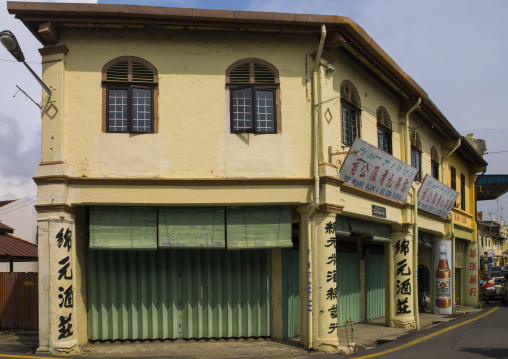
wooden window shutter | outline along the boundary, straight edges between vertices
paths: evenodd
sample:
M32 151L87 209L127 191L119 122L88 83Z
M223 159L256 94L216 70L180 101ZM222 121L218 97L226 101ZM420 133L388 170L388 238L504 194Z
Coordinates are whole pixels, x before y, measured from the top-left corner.
M382 106L378 108L377 113L377 122L386 128L390 130L392 130L392 123L389 115L387 111L384 107L383 108Z
M433 146L431 148L431 160L437 163L439 163L439 157L437 149Z
M420 137L416 131L412 131L410 134L410 137L411 145L421 151L421 141Z

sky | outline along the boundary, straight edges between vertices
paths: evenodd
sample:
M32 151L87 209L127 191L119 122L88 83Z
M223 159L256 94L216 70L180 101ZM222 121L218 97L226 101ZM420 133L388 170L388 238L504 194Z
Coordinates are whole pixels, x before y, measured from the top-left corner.
M508 56L508 0L433 0L419 1L397 0L265 0L243 1L170 0L158 1L124 0L120 1L100 0L99 3L184 7L229 10L263 11L347 16L361 26L401 68L419 84L459 133L464 135L473 133L475 138L481 138L487 141L488 153L485 158L488 163L487 174L508 174L508 125L503 108L508 98L508 67L506 63ZM41 117L40 111L16 86L18 86L37 102L41 101L42 89L21 63L17 63L4 48L0 48L0 200L24 197L35 203L36 187L32 179L36 175L40 156ZM41 58L37 50L41 45L20 21L7 13L5 0L0 0L0 30L9 29L15 34L29 64L40 76ZM478 202L478 209L485 211L484 218L495 220L508 215L508 194L496 200ZM92 1L69 1L74 2L96 2Z

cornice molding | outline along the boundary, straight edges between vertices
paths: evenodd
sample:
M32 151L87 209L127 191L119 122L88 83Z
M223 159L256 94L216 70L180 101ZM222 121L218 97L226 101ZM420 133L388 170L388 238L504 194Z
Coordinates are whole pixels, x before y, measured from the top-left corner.
M252 186L312 186L315 181L311 178L198 178L200 179L192 178L188 179L184 178L108 178L86 177L70 177L63 175L56 175L54 176L39 176L32 178L38 186L39 185L54 183L61 183L71 185L126 185L130 186L134 185L155 186Z
M64 212L70 214L75 214L75 210L69 205L64 203L55 203L53 204L38 204L34 206L37 212L41 213Z

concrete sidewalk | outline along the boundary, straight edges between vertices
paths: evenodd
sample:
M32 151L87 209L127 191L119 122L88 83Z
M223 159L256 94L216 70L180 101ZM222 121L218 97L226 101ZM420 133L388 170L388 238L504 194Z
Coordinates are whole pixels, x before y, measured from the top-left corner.
M297 339L278 341L271 339L237 339L183 340L107 341L90 343L84 346L79 354L72 357L95 358L148 358L153 357L190 358L247 358L251 357L280 358L291 357L295 359L321 356L319 352L308 351L299 346L299 340ZM371 348L384 343L396 340L400 337L414 330L411 329L385 327L384 318L353 325L353 335L351 335L351 327L339 327L337 333L339 338L340 348L339 353L352 352ZM0 331L0 351L14 353L33 353L38 345L38 332L17 330L18 331ZM457 314L450 316L420 313L420 330L426 329L443 322L449 321L464 314L478 312L484 310L470 307L457 307Z

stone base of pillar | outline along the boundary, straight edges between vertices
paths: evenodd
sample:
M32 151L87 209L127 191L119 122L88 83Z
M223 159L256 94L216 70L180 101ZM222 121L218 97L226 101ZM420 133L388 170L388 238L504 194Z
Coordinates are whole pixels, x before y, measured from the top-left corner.
M51 354L49 347L40 347L36 349L35 353L38 354Z
M391 325L390 326L394 328L399 328L410 329L410 328L414 329L416 328L414 319L402 320L404 319L395 319L391 321Z
M339 347L337 343L337 341L330 342L326 341L320 341L320 342L314 344L314 350L321 352L337 352Z

